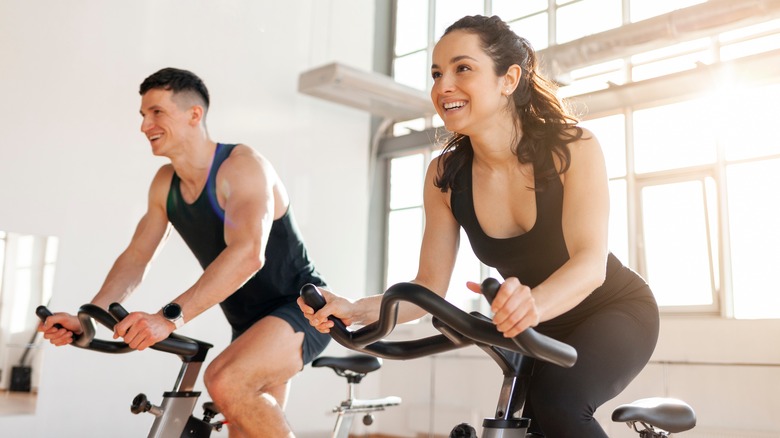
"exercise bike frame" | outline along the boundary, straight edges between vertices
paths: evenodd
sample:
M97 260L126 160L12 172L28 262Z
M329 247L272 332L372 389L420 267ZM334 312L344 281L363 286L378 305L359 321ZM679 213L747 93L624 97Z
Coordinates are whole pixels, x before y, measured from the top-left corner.
M334 326L329 333L338 343L350 349L388 359L412 359L474 345L485 351L502 369L504 377L494 418L485 418L481 438L525 438L530 420L517 416L523 406L534 359L542 360L564 367L571 367L577 360L576 350L571 346L543 335L530 328L514 338L505 338L495 327L490 319L475 312L467 314L425 287L411 283L400 283L390 287L384 294L380 306L379 320L355 331L348 330L341 320L331 316ZM382 341L394 328L397 322L398 304L403 301L414 304L433 315L433 324L442 334L410 341ZM301 290L301 295L308 306L318 310L326 304L317 287L307 283ZM491 302L500 285L496 279L487 279L482 285L483 292Z
M204 342L173 333L169 337L151 346L152 349L176 355L181 359L182 365L172 390L164 392L161 406L155 406L148 402L145 394L140 394L132 401L131 410L135 414L148 412L156 416L147 438L162 438L179 437L208 438L212 430L221 430L223 421L210 422L218 412L208 409L202 420L191 415L201 393L193 389L208 351L213 345ZM77 314L83 333L74 336L72 345L79 348L110 354L121 354L136 351L122 341L110 341L96 338L96 321L113 332L115 324L127 316L128 312L118 303L112 303L107 311L93 304L86 304L80 307ZM44 306L39 306L36 310L36 315L43 321L53 314Z

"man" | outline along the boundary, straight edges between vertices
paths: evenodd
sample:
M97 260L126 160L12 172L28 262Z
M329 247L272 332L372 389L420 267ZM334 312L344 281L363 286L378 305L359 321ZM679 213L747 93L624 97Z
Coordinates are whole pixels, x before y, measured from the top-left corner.
M293 218L285 188L269 162L248 146L219 144L211 140L205 127L210 95L200 78L186 70L167 68L150 75L140 86L142 129L155 155L167 157L170 162L159 169L151 184L147 211L140 221L128 247L117 259L92 303L104 307L127 298L140 283L155 254L165 242L172 224L205 269L202 276L189 288L156 313L134 312L115 326L114 338L120 337L134 349L142 350L168 337L173 331L216 304L220 305L233 330L233 342L210 364L203 377L210 395L229 422L229 437L293 437L283 413L290 379L325 348L329 338L313 329L302 315L295 301L301 286L306 283L325 285L309 259ZM68 345L80 328L77 317L64 313L57 313L46 320L42 328L46 339L57 345Z

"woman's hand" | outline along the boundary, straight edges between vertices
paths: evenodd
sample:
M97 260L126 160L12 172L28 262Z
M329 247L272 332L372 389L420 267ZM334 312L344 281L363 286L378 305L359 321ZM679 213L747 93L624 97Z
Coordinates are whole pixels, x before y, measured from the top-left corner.
M327 317L332 316L339 318L346 326L352 325L353 321L352 313L354 309L354 304L348 300L332 293L322 288L318 288L326 302L326 304L319 311L315 312L313 308L307 305L301 296L297 299L297 303L301 309L305 317L313 327L322 333L328 333L335 324Z
M499 331L503 333L505 337L510 338L514 337L530 327L535 327L540 321L541 317L530 288L522 284L516 277L510 277L504 281L491 305L491 309L494 313L493 321ZM468 282L467 287L474 292L481 293L480 283Z
M49 340L53 345L58 346L67 345L73 342L74 334L80 334L82 330L79 320L76 316L61 312L58 312L46 318L47 319L38 326L38 331L42 332L45 339ZM61 327L54 327L57 323Z

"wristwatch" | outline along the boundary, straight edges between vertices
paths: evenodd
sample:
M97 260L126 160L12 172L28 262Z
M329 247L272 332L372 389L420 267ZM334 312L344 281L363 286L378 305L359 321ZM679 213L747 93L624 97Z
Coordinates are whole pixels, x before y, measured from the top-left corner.
M162 315L168 320L174 323L176 329L181 328L184 324L184 320L181 306L174 302L165 305L162 309Z

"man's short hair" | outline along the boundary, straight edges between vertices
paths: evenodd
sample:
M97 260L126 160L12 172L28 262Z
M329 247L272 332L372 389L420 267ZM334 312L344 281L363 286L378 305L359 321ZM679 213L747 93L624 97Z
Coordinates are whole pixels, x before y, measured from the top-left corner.
M168 67L160 70L145 79L140 86L139 94L143 96L147 92L152 89L162 89L172 91L174 95L181 93L193 94L201 99L207 112L210 102L209 93L203 81L195 74L187 70Z

